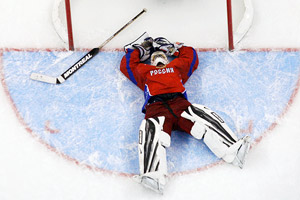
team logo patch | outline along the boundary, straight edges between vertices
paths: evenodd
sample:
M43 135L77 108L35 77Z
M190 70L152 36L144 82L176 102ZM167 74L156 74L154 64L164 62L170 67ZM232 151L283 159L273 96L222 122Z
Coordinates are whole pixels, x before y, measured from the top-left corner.
M32 72L40 73L55 77L61 74L87 52L74 52L71 57L67 52L49 51L29 51L7 50L0 53L0 73L3 86L16 111L18 118L28 131L42 140L45 145L67 158L74 160L78 163L102 170L124 174L139 174L138 148L139 138L139 127L144 117L141 108L144 102L143 95L141 91L118 71L119 63L124 53L116 51L112 52L102 52L87 63L76 73L62 84L54 85L34 81L29 78ZM199 68L191 77L185 86L190 102L205 105L215 112L215 117L224 120L239 138L249 134L253 143L261 140L264 134L270 131L278 119L286 112L299 88L300 52L291 52L277 51L275 52L241 52L232 54L227 52L198 52L200 62ZM171 141L171 145L167 150L168 169L170 173L182 173L205 168L219 161L202 142L185 133L179 132L173 132ZM152 75L166 73L173 73L173 68L152 70Z

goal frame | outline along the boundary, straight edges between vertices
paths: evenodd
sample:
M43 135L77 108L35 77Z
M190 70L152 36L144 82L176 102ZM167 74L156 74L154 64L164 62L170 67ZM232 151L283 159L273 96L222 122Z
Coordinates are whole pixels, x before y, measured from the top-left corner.
M233 30L232 13L232 5L231 0L226 0L227 2L226 1L227 7L227 19L228 35L228 45L229 51L233 51L234 50L233 35Z
M72 26L71 11L70 0L65 0L66 17L67 25L68 41L69 50L74 51L74 46L73 33Z
M234 32L233 27L233 21L232 16L233 18L232 7L232 0L226 0L226 4L227 20L228 47L227 47L229 51L233 51L237 48L238 44L243 38L251 27L253 19L253 11L252 0L240 0L244 2L245 10L243 17ZM56 0L53 10L53 21L55 29L57 33L63 42L67 44L69 50L73 51L75 47L74 46L73 32L72 28L71 5L70 0L60 0ZM59 15L58 14L59 10L56 8L64 1L65 5L66 25L62 24L60 19L57 19Z

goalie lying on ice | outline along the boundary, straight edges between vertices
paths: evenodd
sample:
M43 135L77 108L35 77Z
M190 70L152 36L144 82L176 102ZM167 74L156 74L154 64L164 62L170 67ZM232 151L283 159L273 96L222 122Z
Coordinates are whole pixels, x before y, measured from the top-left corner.
M164 187L167 181L167 171L166 148L170 146L170 138L172 130L180 130L190 134L197 139L202 139L207 146L217 157L222 158L225 162L234 164L242 168L244 164L245 158L250 146L250 138L247 136L241 139L237 137L217 114L205 106L196 104L192 104L188 101L184 85L189 78L198 66L198 57L194 48L185 46L181 43L170 43L167 39L160 37L153 39L145 33L137 39L124 47L125 53L120 65L120 69L123 74L141 89L145 92L145 102L142 110L145 114L145 119L142 121L139 132L139 156L140 174L135 178L146 187L163 194ZM167 56L175 56L176 58L170 63ZM150 59L150 64L143 63Z

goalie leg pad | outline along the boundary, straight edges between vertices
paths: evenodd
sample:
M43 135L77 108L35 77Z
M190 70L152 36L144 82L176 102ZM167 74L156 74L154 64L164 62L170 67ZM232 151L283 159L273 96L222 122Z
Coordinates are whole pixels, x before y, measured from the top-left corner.
M207 131L203 139L204 142L207 146L218 158L222 158L225 161L229 163L233 161L234 157L231 157L227 156L228 152L231 156L232 154L229 150L234 148L230 148L226 143L225 144L223 138L216 132L210 129L207 129Z
M163 131L163 126L165 117L159 117L155 118L144 119L141 124L139 134L139 142L138 146L139 156L140 174L139 178L142 184L151 189L162 192L167 180L167 169L166 150L165 148L170 146L170 135Z
M193 122L197 122L204 125L205 127L209 127L213 130L217 131L220 136L227 142L225 143L231 144L235 143L238 139L237 137L227 125L222 118L213 111L206 107L202 105L196 104L192 104L194 105L189 106L187 110L182 113L181 116Z
M203 139L204 134L208 131L207 130L205 126L202 122L194 122L194 124L190 131L190 134L197 139Z
M202 105L194 104L190 106L181 115L181 116L195 123L190 132L191 135L198 139L203 139L204 142L208 147L217 157L222 158L225 162L232 163L236 158L236 156L241 146L244 142L243 138L239 141L237 137L226 124L223 119L214 112L208 108Z

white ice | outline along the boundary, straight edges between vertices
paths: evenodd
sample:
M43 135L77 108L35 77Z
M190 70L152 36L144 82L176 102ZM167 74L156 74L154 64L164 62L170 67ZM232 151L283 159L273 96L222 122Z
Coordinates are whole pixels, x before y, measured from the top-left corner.
M300 113L300 98L298 93L287 113L281 118L276 127L257 145L252 148L249 154L245 168L241 170L230 165L222 164L203 171L186 175L171 177L163 196L154 193L145 189L127 177L123 177L105 174L80 167L50 151L36 139L31 137L17 118L4 90L1 85L0 97L0 200L39 199L147 199L241 199L248 200L252 199L295 200L300 199L300 167L300 125L299 121ZM121 48L145 31L154 36L164 36L173 41L181 41L198 48L226 47L227 43L225 0L198 1L194 0L125 0L105 1L87 0L83 1L73 0L72 5L75 44L76 48L91 48L99 45L133 16L146 6L149 12L138 20L106 46L106 48ZM56 34L51 23L51 12L53 0L38 1L34 0L15 0L5 1L1 0L0 5L0 48L60 48L65 47ZM241 43L242 48L300 48L300 0L253 0L254 12L253 25ZM232 1L239 5L238 1Z

